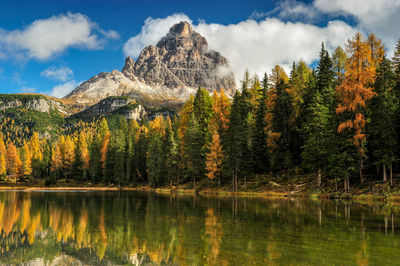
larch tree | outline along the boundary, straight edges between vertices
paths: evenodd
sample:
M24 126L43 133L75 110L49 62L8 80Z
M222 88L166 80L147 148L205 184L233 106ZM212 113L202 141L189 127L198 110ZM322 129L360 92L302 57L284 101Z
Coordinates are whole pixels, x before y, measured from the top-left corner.
M371 55L370 45L364 40L362 35L358 32L353 39L348 41L347 51L350 56L346 63L346 70L345 77L341 85L336 88L336 92L338 100L338 105L335 111L339 114L345 114L345 120L340 123L338 127L338 132L341 133L347 130L351 132L352 143L356 146L358 153L358 169L360 181L363 182L363 161L365 154L366 135L365 130L366 121L365 112L368 102L374 95L373 85L375 78L375 67Z
M7 145L7 162L6 166L7 168L8 174L12 176L16 179L21 173L22 168L22 164L19 153L15 145L11 142Z
M222 185L221 184L221 177L223 158L224 156L222 147L220 137L217 130L214 130L210 144L209 152L207 153L206 158L206 168L207 172L206 174L209 180L213 180L216 178L218 181L218 186Z
M347 56L346 53L341 46L338 46L334 51L332 55L333 70L335 74L336 82L336 84L340 84L343 80L346 67Z
M24 177L28 177L31 176L32 172L32 154L29 147L27 143L25 142L21 150L21 154L22 170L22 174Z

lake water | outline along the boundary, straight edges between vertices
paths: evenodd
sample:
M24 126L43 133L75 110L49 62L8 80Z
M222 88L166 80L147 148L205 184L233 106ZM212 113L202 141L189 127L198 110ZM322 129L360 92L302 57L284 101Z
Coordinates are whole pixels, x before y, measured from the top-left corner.
M72 265L89 264L93 265L132 264L157 265L161 264L176 265L387 265L400 264L400 207L383 205L364 205L330 201L317 201L301 199L258 199L163 195L139 192L23 192L9 191L0 193L0 264L14 264L37 265L52 263L56 265Z

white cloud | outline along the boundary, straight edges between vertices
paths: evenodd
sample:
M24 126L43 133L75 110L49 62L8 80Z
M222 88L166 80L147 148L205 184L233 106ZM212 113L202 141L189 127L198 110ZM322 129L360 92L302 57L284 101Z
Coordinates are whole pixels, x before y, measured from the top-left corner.
M45 77L53 80L65 82L65 81L70 80L73 75L73 71L68 67L61 67L57 68L53 67L49 67L40 74Z
M192 27L208 40L209 48L218 51L228 59L237 81L241 79L246 68L252 73L256 73L261 76L265 71L270 72L274 65L279 64L288 69L292 62L302 59L307 63L311 63L318 58L321 42L325 42L327 48L332 50L339 45L343 45L347 39L356 33L356 29L341 21L331 21L324 27L298 22L294 23L290 22L284 22L276 18L267 18L258 22L251 19L235 24L226 25L216 24L208 24L202 21ZM158 40L167 33L169 28L174 24L182 20L191 21L185 14L176 14L163 19L147 19L141 33L129 39L124 48L125 54L137 57L142 49L147 45L157 43Z
M181 21L185 21L192 22L188 16L182 13L178 13L172 15L165 18L147 18L144 25L142 26L141 31L138 35L130 38L125 44L123 48L124 53L131 56L135 58L138 56L145 46L150 45L155 45L160 39L162 37L167 34L171 26Z
M364 1L356 0L314 0L313 4L319 11L330 14L338 14L351 15L355 17L359 24L358 26L366 32L373 32L384 41L385 45L391 50L393 49L398 38L400 38L400 0L362 0Z
M58 85L53 88L49 95L54 97L61 98L65 96L69 93L75 88L80 85L81 82L78 82L74 80L72 80L65 83L61 84Z
M91 21L88 17L79 13L68 13L44 19L36 20L23 29L18 29L11 31L0 29L0 56L8 53L21 58L27 57L42 60L46 60L61 53L65 50L71 47L75 47L89 49L101 49L106 39L118 38L118 34L113 31L104 31L95 23Z

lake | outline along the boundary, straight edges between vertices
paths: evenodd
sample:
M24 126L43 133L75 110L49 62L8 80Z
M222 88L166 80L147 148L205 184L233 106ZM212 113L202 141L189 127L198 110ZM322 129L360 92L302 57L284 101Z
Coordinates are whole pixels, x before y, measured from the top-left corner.
M174 265L382 265L400 264L400 207L382 204L364 205L354 203L303 199L270 199L161 195L144 192L58 192L44 191L32 192L4 191L0 194L0 264L14 264L37 265L52 263L56 265L75 265L88 264L99 265L126 264L157 265L161 264Z

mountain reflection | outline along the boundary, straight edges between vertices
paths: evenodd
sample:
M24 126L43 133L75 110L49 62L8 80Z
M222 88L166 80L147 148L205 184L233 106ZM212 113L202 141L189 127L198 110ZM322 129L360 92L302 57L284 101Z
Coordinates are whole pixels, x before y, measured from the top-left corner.
M52 263L69 265L78 263L99 265L126 264L164 264L173 265L204 264L208 265L255 264L273 265L278 264L322 264L326 261L341 264L348 262L356 265L379 264L388 264L400 259L398 252L400 245L396 220L399 207L389 207L385 205L374 205L370 206L346 203L282 199L251 199L166 196L158 196L151 193L127 192L89 192L85 193L57 192L17 192L0 192L0 264L24 264L28 263L41 264Z

